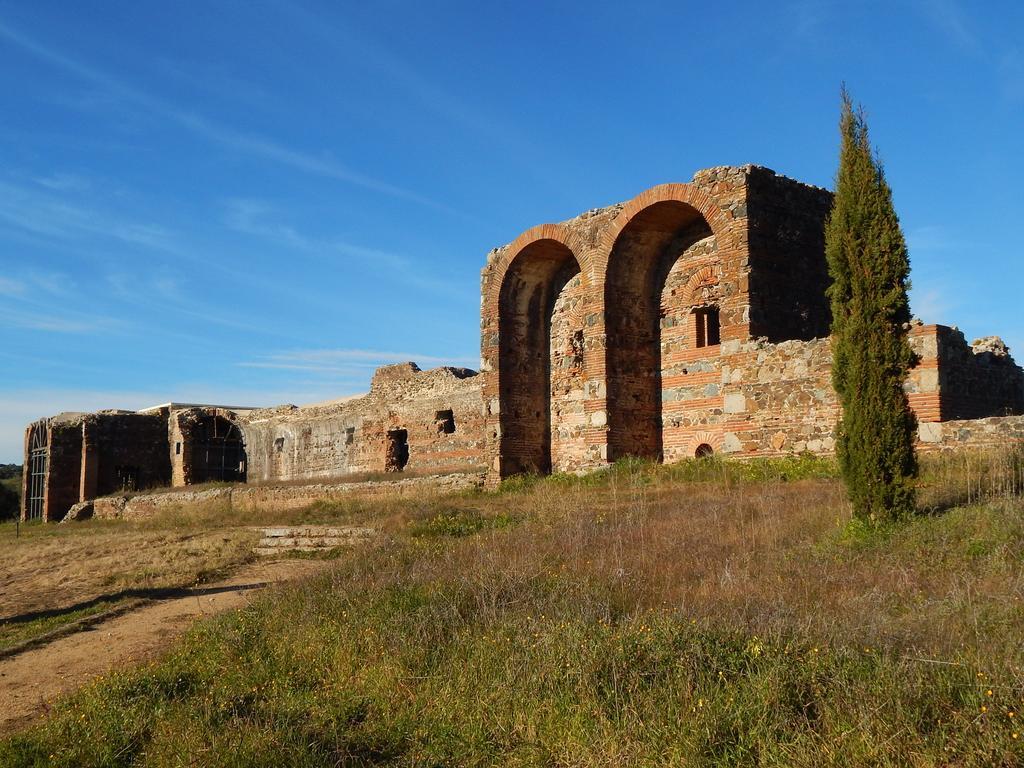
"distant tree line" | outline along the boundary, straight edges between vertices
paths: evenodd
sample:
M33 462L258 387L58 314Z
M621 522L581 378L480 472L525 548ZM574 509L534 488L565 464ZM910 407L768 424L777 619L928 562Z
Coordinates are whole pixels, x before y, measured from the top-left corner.
M0 464L0 480L12 478L21 478L23 471L23 465L17 464Z
M20 510L20 489L23 467L16 464L0 464L0 520L12 519L18 515Z

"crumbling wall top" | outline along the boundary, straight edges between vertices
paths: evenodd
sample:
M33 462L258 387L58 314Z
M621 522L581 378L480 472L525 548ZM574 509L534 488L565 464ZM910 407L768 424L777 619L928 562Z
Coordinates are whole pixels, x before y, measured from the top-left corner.
M398 364L383 366L377 369L371 381L370 396L402 399L430 394L430 390L449 391L462 381L476 376L477 372L467 368L443 366L424 371L413 361Z

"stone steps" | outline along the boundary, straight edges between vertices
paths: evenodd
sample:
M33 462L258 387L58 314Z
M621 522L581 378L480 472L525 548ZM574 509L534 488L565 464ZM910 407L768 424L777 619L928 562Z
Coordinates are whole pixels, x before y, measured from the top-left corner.
M376 531L370 528L353 526L334 527L324 526L297 526L285 527L260 528L262 536L255 549L256 554L262 556L286 554L288 552L324 552L338 547L351 546L367 541L376 535Z

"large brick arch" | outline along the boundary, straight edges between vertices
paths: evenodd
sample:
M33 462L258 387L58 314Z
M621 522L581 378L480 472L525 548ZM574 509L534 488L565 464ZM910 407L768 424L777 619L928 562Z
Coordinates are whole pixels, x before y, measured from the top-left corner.
M514 261L533 246L544 241L551 241L565 247L573 254L579 264L585 280L589 282L593 277L589 262L590 253L585 248L578 233L561 224L552 224L548 223L535 226L525 231L503 249L495 261L487 267L487 287L483 296L482 310L486 319L489 310L497 307L500 291L507 273Z
M732 216L721 210L709 194L695 185L687 183L668 183L651 187L625 203L619 214L602 233L599 246L596 250L593 267L605 276L608 266L609 258L616 242L626 228L639 214L660 203L678 203L686 205L697 211L705 220L717 238L725 236L732 220Z
M482 305L482 365L487 375L484 386L485 420L495 462L492 468L501 477L524 472L548 472L551 468L551 408L550 399L551 311L559 290L578 274L585 285L590 280L576 235L560 225L544 224L526 231L500 253L486 269Z
M712 235L719 249L729 249L734 243L731 214L723 211L708 192L689 184L666 184L650 188L628 202L601 235L592 266L602 276L608 435L607 459L611 460L630 454L659 459L663 457L660 327L661 291L675 255L684 247Z

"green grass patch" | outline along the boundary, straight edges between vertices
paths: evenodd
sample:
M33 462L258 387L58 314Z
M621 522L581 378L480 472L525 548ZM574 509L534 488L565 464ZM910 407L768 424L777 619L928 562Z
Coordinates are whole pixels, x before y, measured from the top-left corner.
M476 509L444 508L424 517L410 521L408 528L409 535L416 537L460 537L475 534L487 530L496 530L508 527L520 521L515 516L502 512L487 515Z
M531 474L518 475L505 479L495 490L478 492L478 495L498 496L531 492L545 486L580 488L599 488L618 483L633 485L663 485L679 483L713 482L729 484L740 483L791 482L814 479L832 479L838 477L838 465L833 457L803 453L784 457L756 458L741 460L720 458L716 456L686 459L672 464L663 464L651 460L628 457L619 460L605 468L579 475L571 473L556 473L546 476Z

